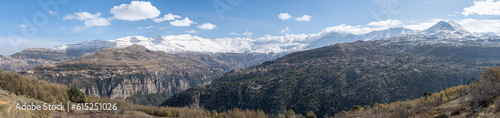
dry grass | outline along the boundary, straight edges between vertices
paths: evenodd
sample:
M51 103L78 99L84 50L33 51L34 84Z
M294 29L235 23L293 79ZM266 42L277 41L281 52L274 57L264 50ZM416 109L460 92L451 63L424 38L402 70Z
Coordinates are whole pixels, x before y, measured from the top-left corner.
M473 83L469 85L461 85L444 90L427 97L422 97L414 100L393 102L389 104L377 104L370 106L365 106L358 110L339 113L334 117L356 117L379 118L392 117L396 118L403 117L446 117L450 116L467 117L472 117L476 116L485 117L496 117L500 116L500 67L489 68L482 74L481 79L478 83ZM482 110L478 113L473 112L473 110L479 108ZM463 114L464 112L468 113Z
M446 89L437 93L432 94L431 96L423 97L416 99L408 101L399 101L388 104L376 104L369 106L362 107L361 109L354 111L350 111L339 113L334 117L339 117L343 118L348 117L352 117L375 118L385 118L389 117L394 118L398 118L409 117L414 116L432 108L455 99L464 95L465 91L471 87L468 85L460 85L458 86Z
M47 102L64 102L68 101L68 96L67 92L68 88L66 86L58 84L50 83L46 81L30 78L24 77L16 73L8 72L0 72L0 88L16 94L17 95L26 95L34 98L40 100Z
M257 118L280 117L291 118L298 117L302 117L291 110L285 111L281 114L273 115L275 114L267 114L261 110L243 110L238 108L221 112L213 111L209 111L203 108L197 106L189 107L163 107L138 105L132 104L120 99L111 99L108 97L101 98L92 96L86 96L85 103L116 103L118 109L110 111L105 110L95 111L75 111L73 110L68 113L63 111L36 111L32 112L20 111L4 111L12 109L12 104L21 100L17 98L9 101L9 104L1 104L2 100L0 100L0 115L5 115L9 117L137 117L150 117L145 114L154 116L167 117L178 117L197 118L202 117L225 118ZM8 91L7 93L15 93L14 97L31 97L21 101L38 101L39 104L48 103L58 103L62 102L64 103L69 102L68 87L59 84L49 83L47 81L24 77L16 73L8 72L0 72L0 89ZM135 114L139 112L139 115ZM146 113L142 115L140 113Z

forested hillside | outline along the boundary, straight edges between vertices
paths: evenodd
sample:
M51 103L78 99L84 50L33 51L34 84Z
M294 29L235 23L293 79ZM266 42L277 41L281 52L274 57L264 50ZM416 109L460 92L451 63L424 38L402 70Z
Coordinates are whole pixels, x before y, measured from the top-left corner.
M234 108L255 109L260 109L270 113L280 113L290 108L298 113L304 114L312 110L317 114L331 116L343 110L349 110L356 105L368 105L374 103L387 103L402 100L420 98L425 91L436 92L452 86L466 84L476 81L470 78L477 78L485 68L500 64L500 57L497 53L500 47L475 45L458 45L447 43L432 43L432 45L410 41L403 41L391 42L391 40L381 40L377 41L359 41L352 43L338 44L311 50L292 53L273 61L268 61L248 69L232 71L215 80L209 85L189 89L173 96L162 104L166 106L178 106L199 105L210 110L216 110L221 111Z
M468 85L464 85L447 88L439 92L427 94L425 92L423 97L417 99L404 101L400 101L388 104L373 104L365 106L356 106L349 111L338 114L334 117L343 118L350 117L348 118L361 117L365 118L378 117L389 117L393 118L398 117L462 117L479 117L492 118L500 116L500 99L498 98L500 95L500 67L489 68L482 74L481 79L477 82L471 83Z

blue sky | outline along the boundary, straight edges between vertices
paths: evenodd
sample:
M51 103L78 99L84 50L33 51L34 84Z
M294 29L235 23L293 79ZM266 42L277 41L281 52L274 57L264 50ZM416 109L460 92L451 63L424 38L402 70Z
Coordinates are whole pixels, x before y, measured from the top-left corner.
M0 20L0 55L8 55L26 48L47 48L66 43L73 43L98 39L110 40L131 35L137 35L150 37L157 35L179 35L188 33L210 39L228 37L245 37L254 39L268 35L309 34L318 33L329 27L337 31L342 31L350 33L362 33L383 28L394 27L403 27L415 29L423 29L440 20L454 20L463 25L471 32L491 32L500 33L500 5L500 1L488 0L479 1L467 0L168 0L145 1L115 0L17 0L15 1L4 1L0 6L2 18ZM165 18L165 14L169 14L173 17ZM217 8L223 11L217 13ZM279 18L280 14L286 17Z

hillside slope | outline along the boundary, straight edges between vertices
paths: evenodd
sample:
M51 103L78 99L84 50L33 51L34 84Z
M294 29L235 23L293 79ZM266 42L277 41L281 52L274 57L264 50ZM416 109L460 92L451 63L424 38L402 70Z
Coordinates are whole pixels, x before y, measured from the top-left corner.
M238 53L225 53L221 54L199 53L168 54L161 51L151 51L140 45L133 45L126 48L120 48L104 49L94 54L82 58L64 62L55 65L38 67L23 72L26 76L34 77L51 82L63 84L70 86L76 86L89 95L108 96L112 98L128 99L139 104L147 104L152 105L161 103L170 95L189 88L207 84L213 79L219 77L224 73L234 69L241 69L270 58L266 55Z
M215 53L224 54L222 53L232 54L239 53L244 54L248 53L263 54L274 57L278 57L284 54L302 50L311 49L338 43L351 42L358 40L375 40L403 35L408 34L415 31L403 28L395 28L383 29L363 34L354 34L343 32L333 31L329 28L326 29L316 34L293 34L281 36L266 36L253 39L247 38L221 38L209 39L197 36L193 36L189 34L147 37L141 36L128 36L119 38L112 40L103 40L99 39L71 44L60 45L50 49L40 48L29 48L6 57L0 57L0 66L3 70L19 72L38 66L52 65L62 61L66 61L91 55L103 49L112 48L125 48L132 45L141 45L152 51L162 51L170 54L193 53Z
M476 83L448 88L434 94L422 97L418 99L404 101L400 101L388 104L374 104L362 107L358 107L352 110L338 114L334 117L343 118L350 117L348 118L361 117L367 118L376 117L415 117L419 118L438 117L460 118L465 117L482 117L491 118L500 116L500 88L500 67L488 68L482 75L480 80Z
M166 106L178 106L199 105L210 110L216 110L221 111L234 108L255 109L262 109L266 112L279 113L290 108L298 113L304 114L309 111L313 111L321 116L326 115L331 116L343 110L348 110L355 105L367 105L373 103L387 103L401 100L419 98L424 91L438 91L448 87L470 83L470 78L479 76L485 68L500 64L500 55L496 54L500 47L491 45L485 46L472 44L442 43L425 38L421 41L408 40L402 38L373 41L359 41L352 43L338 44L311 50L292 53L273 61L268 61L248 69L232 71L215 80L209 85L189 89L173 96L162 104Z
M222 112L209 111L198 106L188 107L166 107L148 106L131 104L122 100L118 99L101 98L93 96L87 96L73 87L69 88L61 84L49 83L46 81L33 78L29 78L13 72L0 72L0 117L13 118L23 118L38 117L49 118L53 117L76 118L88 117L97 118L107 118L112 117L129 118L169 117L195 118L204 117L221 118L228 117L232 118L237 117L265 118L286 117L302 117L291 111L284 114L267 114L260 110L253 111L249 110L234 109ZM76 105L76 107L65 107L65 110L44 110L43 105L40 110L16 110L17 103L24 104L25 101L27 104L42 105L46 103L55 104L64 104ZM99 108L95 109L97 107L106 107L106 105L87 105L90 107L83 107L83 103L88 104L113 104L110 110L106 108ZM315 116L312 113L308 116ZM82 103L78 106L77 103ZM92 107L93 109L86 109Z

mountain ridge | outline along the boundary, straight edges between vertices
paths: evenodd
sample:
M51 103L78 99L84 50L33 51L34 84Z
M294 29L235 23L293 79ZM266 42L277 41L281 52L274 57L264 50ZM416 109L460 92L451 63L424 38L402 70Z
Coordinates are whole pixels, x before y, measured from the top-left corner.
M77 87L82 91L89 95L93 95L103 97L108 96L112 99L124 99L139 104L157 105L162 102L171 95L191 87L205 85L210 83L212 79L217 78L229 71L248 67L273 57L267 55L255 54L251 53L247 54L243 53L218 53L214 54L208 53L193 53L169 54L162 51L152 51L141 45L136 44L123 48L105 48L91 55L76 59L59 63L53 65L36 67L20 73L26 76L34 77L51 82Z
M457 23L453 21L441 21L423 31L417 31L408 29L401 27L390 28L378 30L362 34L357 34L337 32L328 28L316 34L289 34L282 36L265 36L254 39L246 38L224 38L208 39L197 36L193 36L189 34L180 35L156 36L151 37L137 36L129 36L120 38L113 40L101 40L101 39L57 46L48 50L36 49L40 51L33 51L33 49L27 49L9 56L1 57L5 60L2 64L3 70L14 71L21 71L33 67L46 65L74 59L84 57L95 53L102 49L109 48L124 48L136 44L145 46L147 49L155 51L163 51L167 53L244 53L268 54L275 57L297 51L308 50L339 43L353 42L360 40L368 41L373 40L387 39L391 40L395 37L430 37L432 34L432 40L439 41L447 41L459 39L463 42L472 39L476 39L487 40L487 38L498 38L499 36L493 33L470 33ZM43 56L45 55L53 55L51 56Z
M151 50L162 51L169 53L192 52L215 53L287 53L304 50L317 48L338 43L352 42L360 40L368 41L408 35L445 35L454 34L461 37L470 36L477 36L468 31L459 24L454 21L440 21L430 27L421 31L412 30L401 27L396 27L377 30L361 34L355 34L331 31L327 28L321 32L316 34L311 34L275 36L267 36L254 39L246 38L222 38L208 39L197 36L193 36L189 34L147 37L141 36L128 36L111 40L95 40L87 42L57 46L50 50L86 50L87 53L93 53L93 51L104 48L121 48L136 44L142 45Z
M500 57L496 54L500 47L500 38L469 36L454 33L457 30L445 30L444 33L430 34L419 32L380 40L364 41L358 41L350 43L340 43L310 50L293 52L281 57L247 69L237 70L227 73L223 77L213 80L212 84L188 89L174 95L161 105L166 106L180 106L199 105L210 110L222 111L233 108L252 109L261 109L269 113L279 113L287 109L291 109L298 113L304 114L309 111L313 111L317 114L331 116L344 110L349 110L355 105L367 105L371 103L385 103L420 97L424 91L438 91L448 87L465 84L473 77L477 77L485 68L500 64Z
M458 32L469 33L464 27L454 21L439 21L439 22L429 28L425 30L424 31L424 32L431 33L450 32Z

